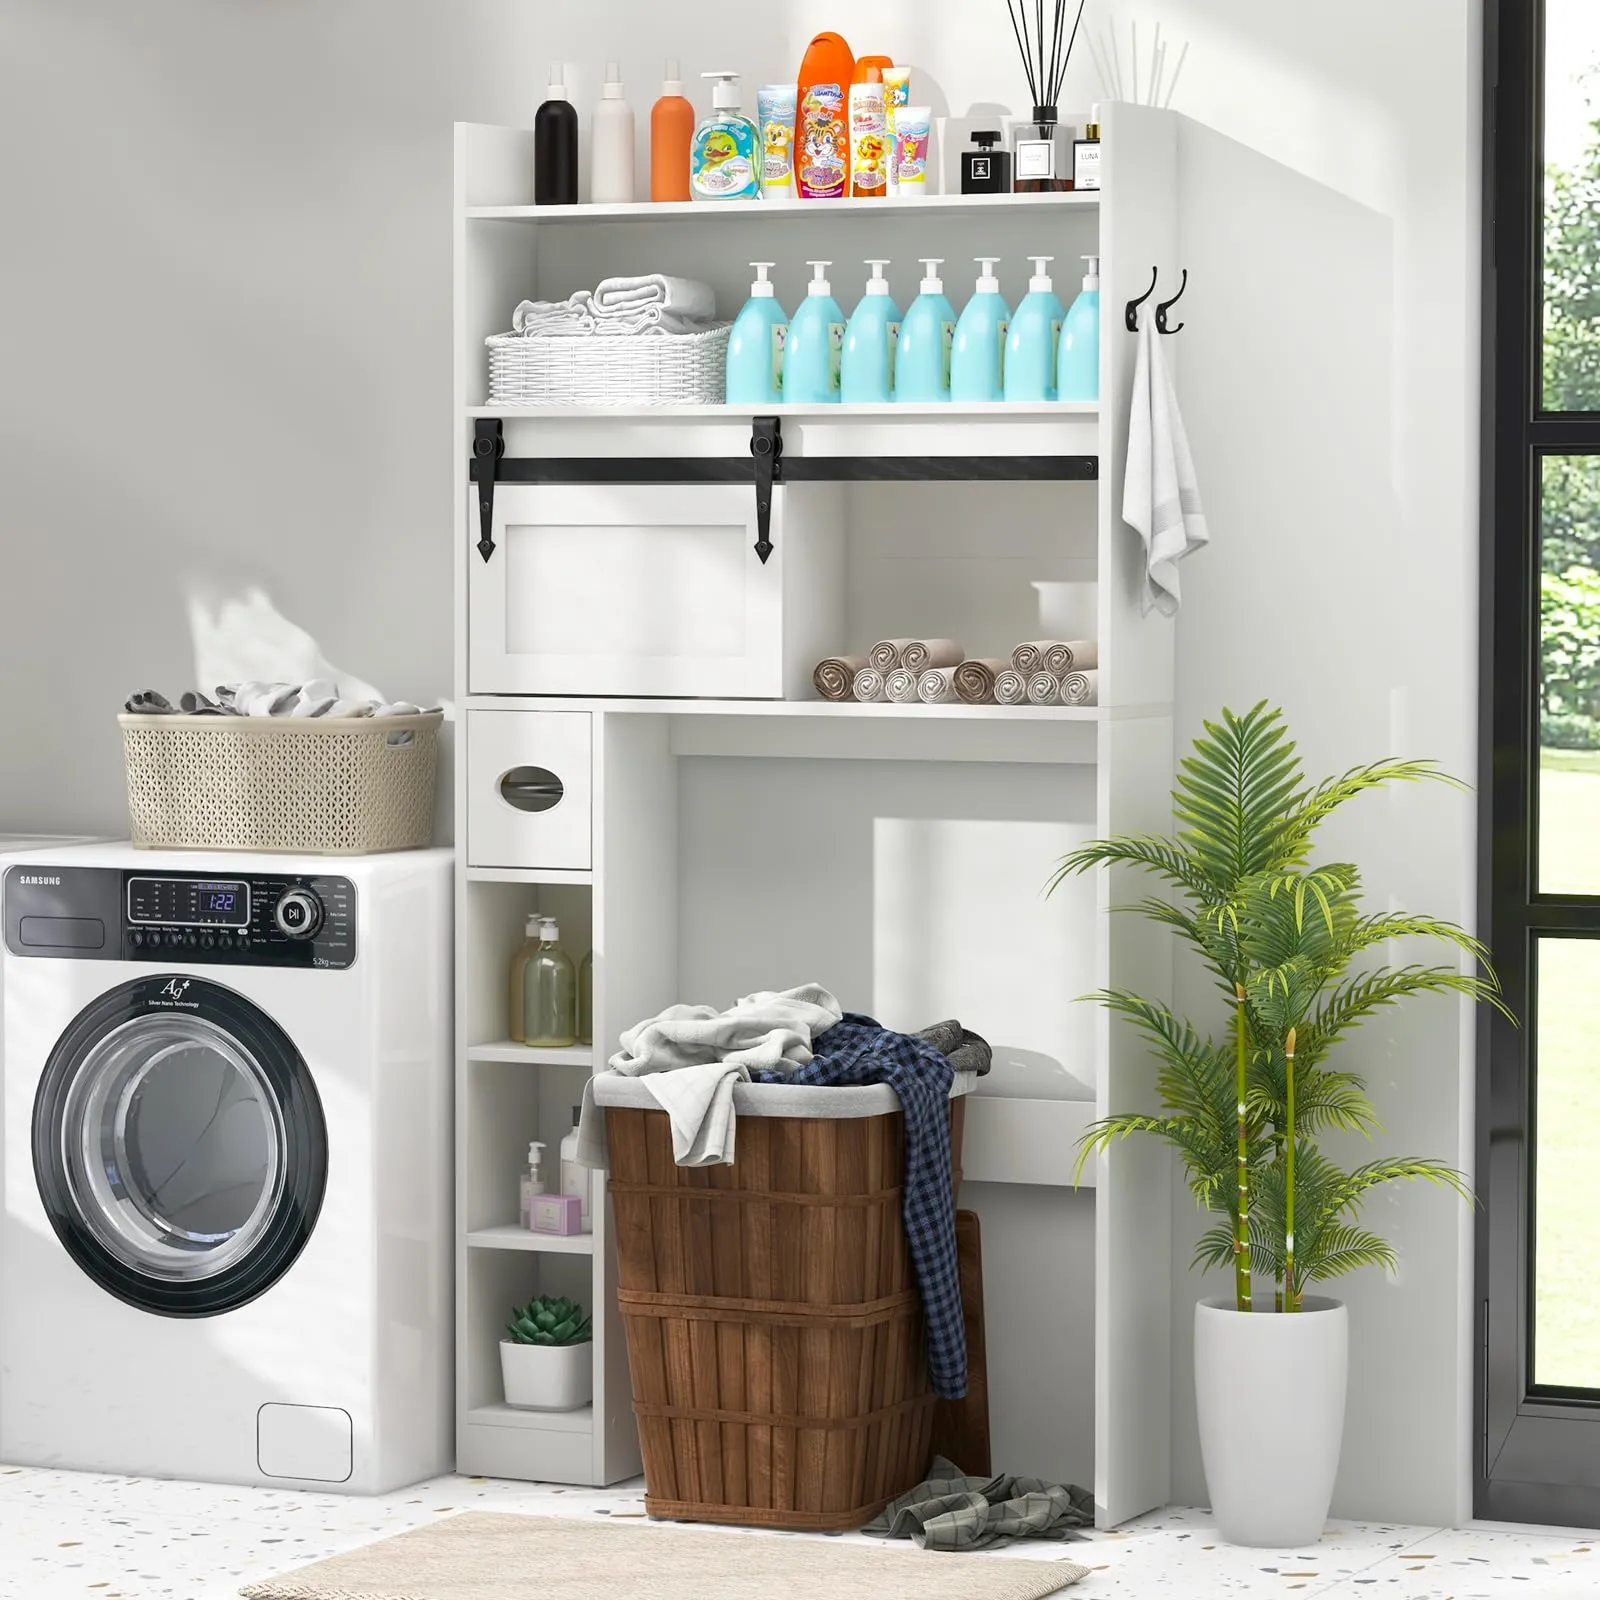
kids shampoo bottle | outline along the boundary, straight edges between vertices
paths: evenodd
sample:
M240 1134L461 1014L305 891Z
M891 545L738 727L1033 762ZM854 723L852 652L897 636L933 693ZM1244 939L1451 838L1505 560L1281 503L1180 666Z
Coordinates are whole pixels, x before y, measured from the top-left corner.
M848 193L850 140L848 95L855 73L855 61L849 46L839 34L830 32L816 35L806 52L797 83L798 99L794 164L797 189L800 199L831 199L844 197Z

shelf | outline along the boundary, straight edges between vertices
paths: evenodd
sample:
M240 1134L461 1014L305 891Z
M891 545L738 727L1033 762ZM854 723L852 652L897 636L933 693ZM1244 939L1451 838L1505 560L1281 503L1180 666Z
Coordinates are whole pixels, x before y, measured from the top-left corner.
M544 1432L587 1434L593 1431L593 1405L570 1411L534 1411L498 1403L469 1409L466 1415L469 1423Z
M1094 1101L1010 1098L976 1093L968 1096L961 1165L963 1181L1073 1187L1080 1140L1097 1115ZM1089 1189L1096 1183L1097 1162L1089 1160L1075 1186Z
M565 420L666 421L748 421L757 415L823 421L858 419L886 419L921 422L984 419L1057 418L1098 417L1098 402L1000 402L929 404L852 404L812 405L783 403L765 407L745 407L725 405L585 406L488 404L466 408L468 419L483 418Z
M468 706L479 709L551 709L693 717L727 716L842 721L860 719L884 724L935 722L1094 724L1107 720L1170 715L1170 705L1105 708L1094 706L978 706L961 703L935 705L784 700L668 699L548 696L478 696L469 697ZM587 883L589 874L531 874L532 881L564 882L577 877Z
M810 201L652 202L565 206L468 206L463 212L468 221L520 221L570 225L592 222L660 221L678 219L721 222L768 220L796 220L820 213L830 221L852 217L870 219L967 212L1097 211L1101 200L1098 190L1055 194L965 195L928 195L916 200L874 202L855 200Z
M594 1233L561 1236L536 1233L513 1224L483 1229L470 1230L467 1235L467 1244L473 1248L591 1256L594 1252Z
M578 1046L562 1048L535 1048L508 1040L467 1047L466 1058L473 1062L516 1063L539 1065L593 1067L594 1053L591 1046Z
M593 884L593 871L580 871L549 869L526 869L490 866L470 866L465 869L466 880L473 882L512 883L556 887L587 887ZM537 709L530 704L514 704L508 708Z

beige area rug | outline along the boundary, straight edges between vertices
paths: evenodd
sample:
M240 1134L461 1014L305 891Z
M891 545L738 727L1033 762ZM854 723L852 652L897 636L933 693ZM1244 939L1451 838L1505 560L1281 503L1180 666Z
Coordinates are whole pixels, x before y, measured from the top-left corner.
M907 1548L878 1548L810 1538L658 1528L499 1513L465 1513L244 1588L246 1600L582 1600L906 1600L1039 1600L1087 1575L1088 1569L1072 1562L1013 1559L997 1554L942 1554Z

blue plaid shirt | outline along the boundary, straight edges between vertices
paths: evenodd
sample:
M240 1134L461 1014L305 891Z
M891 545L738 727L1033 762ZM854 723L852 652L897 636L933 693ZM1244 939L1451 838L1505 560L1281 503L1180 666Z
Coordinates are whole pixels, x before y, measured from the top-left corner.
M906 1166L903 1199L904 1225L926 1312L930 1376L937 1396L961 1399L967 1389L967 1354L957 1261L949 1129L949 1096L955 1072L947 1058L927 1042L885 1029L870 1017L846 1013L841 1021L814 1040L815 1055L811 1063L788 1072L757 1070L750 1074L755 1081L824 1086L856 1086L885 1082L896 1092L905 1114Z

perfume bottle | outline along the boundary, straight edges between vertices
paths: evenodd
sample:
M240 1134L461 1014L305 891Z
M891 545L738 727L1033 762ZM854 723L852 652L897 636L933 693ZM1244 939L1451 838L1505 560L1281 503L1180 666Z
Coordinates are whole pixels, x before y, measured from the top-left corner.
M1092 109L1090 121L1085 125L1082 138L1073 142L1073 184L1077 190L1099 190L1101 185L1100 109L1097 105Z
M971 136L978 150L962 152L962 194L1003 194L1012 190L1012 162L1010 152L1000 147L1001 133L993 131L978 131Z

